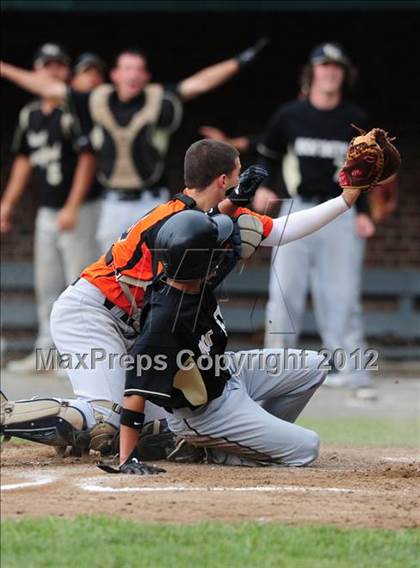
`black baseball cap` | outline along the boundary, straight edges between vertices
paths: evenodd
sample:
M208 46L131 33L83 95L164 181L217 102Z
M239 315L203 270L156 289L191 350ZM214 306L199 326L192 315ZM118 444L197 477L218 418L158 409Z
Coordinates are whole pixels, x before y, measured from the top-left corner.
M336 63L343 66L347 67L351 67L351 62L349 58L343 49L340 45L336 43L331 43L330 42L319 45L312 50L309 57L309 63L312 65L316 65L326 63Z
M70 66L71 62L70 57L63 47L57 44L51 43L46 43L41 46L35 53L33 60L33 66L36 68L43 67L47 63L51 61L57 61L69 66Z
M74 66L74 73L80 73L91 67L96 67L101 74L105 74L106 69L106 65L103 59L98 55L92 52L84 52L78 57Z

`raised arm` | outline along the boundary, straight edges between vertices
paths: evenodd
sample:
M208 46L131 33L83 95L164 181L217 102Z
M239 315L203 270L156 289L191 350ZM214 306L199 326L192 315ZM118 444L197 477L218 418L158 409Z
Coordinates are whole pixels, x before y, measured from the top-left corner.
M185 101L193 99L209 91L214 89L228 80L239 72L239 66L237 62L234 58L232 58L208 67L196 73L190 77L182 81L179 86L179 91L181 98Z
M260 52L269 41L265 38L261 38L255 45L247 49L235 57L210 66L199 71L190 77L183 80L180 84L178 89L181 97L184 101L188 101L216 88L224 83L254 61Z
M0 74L2 78L6 79L25 90L43 98L47 98L60 101L64 100L66 93L66 85L64 82L48 77L42 70L30 71L14 66L4 62L0 62Z

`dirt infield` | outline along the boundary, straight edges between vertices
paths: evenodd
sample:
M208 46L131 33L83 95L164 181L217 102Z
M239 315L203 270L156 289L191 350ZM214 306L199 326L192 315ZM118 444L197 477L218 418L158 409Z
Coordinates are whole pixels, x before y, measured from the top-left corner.
M59 459L51 448L33 445L7 444L2 454L2 518L16 518L51 515L66 517L81 514L116 514L135 520L173 522L194 522L208 520L241 521L247 520L280 521L293 524L310 523L333 524L339 526L398 528L420 526L420 456L407 448L348 448L326 447L317 463L308 468L239 468L205 465L163 464L168 473L154 477L114 476L105 474L95 467L95 457Z

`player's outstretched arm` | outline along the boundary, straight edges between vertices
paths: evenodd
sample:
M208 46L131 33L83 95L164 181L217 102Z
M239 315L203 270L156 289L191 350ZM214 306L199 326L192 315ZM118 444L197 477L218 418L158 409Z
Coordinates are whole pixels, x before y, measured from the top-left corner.
M376 127L367 133L356 127L361 134L351 140L347 151L346 160L339 173L339 183L342 188L341 196L309 209L281 217L273 221L273 228L269 236L262 242L262 246L279 246L306 236L314 232L333 220L353 205L357 200L362 191L368 190L378 185L382 185L394 180L401 164L401 157L388 133Z
M178 90L182 99L186 101L193 99L220 86L253 62L268 42L268 38L261 38L257 43L234 57L216 64L210 66L199 71L188 78L184 79L179 85Z
M66 93L66 85L64 82L48 77L42 70L30 71L20 68L4 62L0 62L0 76L4 79L6 79L25 90L40 97L52 99L60 101L64 100Z
M352 190L351 194L345 191L338 197L329 200L317 206L287 215L285 215L273 220L273 227L268 237L261 242L261 246L281 246L309 235L320 229L346 211L354 204L361 192L358 190ZM291 200L291 210L293 205Z

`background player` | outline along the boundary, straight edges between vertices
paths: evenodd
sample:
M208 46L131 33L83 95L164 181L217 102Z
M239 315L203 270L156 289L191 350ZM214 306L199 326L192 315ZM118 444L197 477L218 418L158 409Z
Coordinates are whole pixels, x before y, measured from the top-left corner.
M146 57L141 51L134 49L123 50L117 55L110 74L112 85L102 85L89 94L84 95L68 89L63 82L48 80L7 64L2 64L2 76L35 93L64 100L66 98L84 126L86 132L91 132L91 140L97 156L98 178L107 190L98 229L98 239L104 252L125 229L158 204L164 202L169 196L164 177L165 161L171 135L180 125L182 118L182 103L195 98L221 85L253 61L266 42L261 41L237 56L202 70L172 87L150 83L151 76L148 69Z
M361 279L366 238L374 235L375 227L368 214L367 201L363 195L354 209L342 216L315 235L284 248L273 254L267 311L265 345L269 347L295 347L302 324L307 294L310 287L317 322L323 346L333 353L344 348L348 362L343 370L328 377L324 384L356 388L373 386L368 371L355 369L350 354L356 349L365 354L367 345L364 337L360 299ZM259 151L271 166L274 175L275 166L282 163L285 186L289 195L293 197L292 211L304 210L329 199L340 192L337 176L346 152L347 144L357 133L351 128L351 123L364 127L367 115L359 107L343 98L343 89L354 81L355 70L340 45L325 43L313 49L302 75L302 91L306 98L283 105L272 118ZM269 189L274 182L272 177L256 197L255 207L264 207L264 201L271 195ZM375 396L375 392L370 389L356 392L363 396ZM291 208L290 202L285 202L282 209L283 214ZM281 299L283 295L286 307Z
M95 177L95 158L86 146L80 129L72 114L66 108L50 98L45 97L28 103L20 112L18 125L13 140L12 150L15 155L11 173L1 201L1 233L9 232L13 226L13 219L21 196L26 188L31 177L39 200L39 206L35 223L34 250L35 285L38 316L38 332L34 348L47 350L53 346L49 324L50 313L53 303L66 286L78 276L81 270L97 256L96 230L100 206L99 196L100 188L92 183ZM60 45L45 44L35 54L33 63L35 76L66 82L70 76L70 58ZM16 371L35 370L35 351L22 360L9 362L8 369Z
M106 65L100 56L92 52L85 52L78 57L73 68L73 75L71 83L72 87L75 91L89 93L95 88L104 83L106 79Z
M326 201L340 193L337 176L346 152L347 144L357 133L351 126L351 122L363 127L367 120L366 112L343 97L343 92L354 84L356 70L340 45L326 42L313 49L301 76L301 91L299 99L282 105L272 117L265 133L253 139L242 137L230 139L217 129L204 127L201 132L213 138L225 139L241 150L257 148L264 160L264 165L270 172L270 176L256 194L253 206L259 211L272 210L279 200L276 190L281 177L283 194L294 199L283 201L280 215L286 215L291 211L302 211ZM332 352L344 348L349 363L342 372L329 374L324 384L354 388L358 396L375 398L376 392L372 388L356 390L360 387L373 387L367 371L355 371L350 353L358 348L362 354L366 351L360 299L361 278L366 239L375 234L375 226L370 217L366 196L362 195L352 210L310 237L273 251L269 293L266 315L265 347L295 347L301 330L307 295L310 288L317 323L323 346Z

